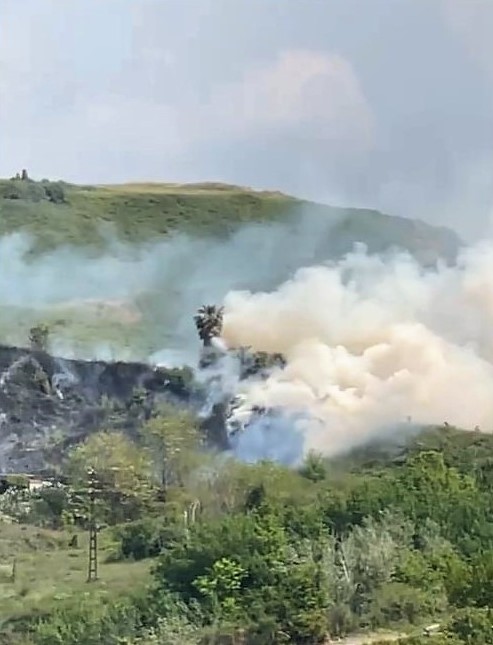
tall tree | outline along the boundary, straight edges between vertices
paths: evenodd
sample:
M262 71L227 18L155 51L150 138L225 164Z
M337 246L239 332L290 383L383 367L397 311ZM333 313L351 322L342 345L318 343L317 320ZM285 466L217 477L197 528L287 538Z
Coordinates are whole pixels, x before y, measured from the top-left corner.
M161 407L159 415L149 420L141 429L141 434L150 452L150 457L154 466L154 471L157 476L162 487L166 489L171 485L181 484L185 473L200 445L200 437L196 419L187 411L181 410L171 405Z
M203 305L198 311L194 318L195 323L199 336L205 347L210 346L212 338L221 336L223 321L223 307L218 307L214 305Z
M88 472L93 470L100 492L98 496L101 519L111 522L135 518L139 513L143 503L148 499L150 491L151 464L147 454L126 436L117 432L100 432L90 436L73 450L69 457L68 470L73 486L77 489L83 489L87 486Z

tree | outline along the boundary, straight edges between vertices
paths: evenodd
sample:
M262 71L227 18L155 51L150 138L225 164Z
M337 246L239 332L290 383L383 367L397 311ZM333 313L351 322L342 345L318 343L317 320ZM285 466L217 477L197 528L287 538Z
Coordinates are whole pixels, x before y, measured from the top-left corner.
M327 582L322 562L316 562L305 542L291 540L279 515L264 509L245 514L228 515L218 521L197 523L192 529L188 540L174 545L166 552L154 572L158 592L174 593L191 606L198 601L205 611L206 621L240 619L244 625L270 624L276 640L252 640L258 643L283 642L276 638L280 631L287 635L292 643L316 643L324 640L327 632L329 599Z
M236 618L238 614L238 596L241 589L242 581L246 574L246 572L241 565L231 558L224 557L215 561L210 569L202 575L197 577L193 583L202 596L210 603L209 608L215 616L227 618Z
M307 455L299 473L306 478L315 482L324 480L327 476L327 467L322 455L312 452Z
M189 466L196 462L197 451L200 445L200 439L197 421L191 413L177 408L171 405L167 405L160 408L159 415L152 418L142 427L141 434L149 452L150 458L154 466L154 471L161 485L165 490L172 485L179 485L183 483L183 478Z
M195 323L201 340L202 340L205 347L210 346L213 337L218 337L221 335L223 320L223 308L212 305L203 305L198 311L194 318Z
M468 589L464 599L469 604L474 603L479 606L484 607L493 607L493 549L480 554L472 561L470 571L471 578L469 582Z
M44 185L44 189L47 199L51 202L55 204L63 204L65 201L65 192L62 183L58 182L46 182Z
M493 645L493 609L489 608L480 609L472 608L468 608L455 613L447 627L446 632L452 636L456 636L460 638L462 643L474 645Z
M140 508L149 500L151 464L147 454L123 434L116 432L99 432L88 437L85 442L77 446L70 454L68 464L68 471L73 485L78 489L86 487L88 469L93 469L101 490L100 499L101 514L106 521L115 522L124 519L133 519L139 515Z

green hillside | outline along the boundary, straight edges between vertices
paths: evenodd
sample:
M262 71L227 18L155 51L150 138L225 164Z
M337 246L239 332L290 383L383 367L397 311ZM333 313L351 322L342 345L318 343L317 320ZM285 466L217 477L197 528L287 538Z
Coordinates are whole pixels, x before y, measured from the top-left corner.
M100 225L113 225L119 238L133 243L146 241L178 231L198 235L211 234L215 235L227 233L242 224L253 221L271 220L290 212L297 204L296 200L274 193L255 193L235 187L216 184L183 186L170 184L130 184L118 186L78 186L63 184L64 202L55 203L45 198L36 191L25 190L22 181L0 180L0 234L23 230L35 236L39 250L53 248L62 244L87 245L100 245L105 243ZM20 188L18 198L12 190L13 186Z
M105 347L104 357L143 358L165 347L189 347L193 309L205 299L221 299L230 289L245 288L256 290L274 288L301 266L336 258L352 250L356 241L366 243L370 252L381 252L393 247L410 250L422 263L434 263L438 256L453 260L460 243L453 232L412 220L363 209L344 209L308 202L278 193L214 183L194 184L128 184L116 186L78 186L60 182L0 179L0 241L9 277L4 289L15 298L4 302L0 314L0 341L12 344L25 344L31 325L48 324L62 345L82 356L94 355L94 343ZM155 248L147 256L154 270L125 265L127 251ZM106 264L99 270L85 258L116 257L121 265L109 284ZM32 238L30 247L15 250L5 235L24 232ZM156 250L156 242L174 239L169 248ZM164 257L171 249L173 254L178 249L178 260ZM76 248L61 257L51 253ZM26 278L26 260L33 262ZM46 302L32 302L44 294ZM124 244L115 252L115 241ZM135 279L141 279L136 293ZM173 235L182 234L178 242Z
M395 245L412 251L424 258L440 255L452 256L457 248L458 238L450 231L403 218L384 215L376 211L360 209L340 209L301 200L278 192L256 191L251 189L215 183L189 184L128 184L112 186L76 186L61 182L10 180L0 180L0 235L17 231L30 232L35 238L37 251L54 248L62 244L105 246L105 225L113 226L118 238L132 243L153 240L179 231L195 236L225 237L245 224L295 220L301 216L318 219L324 218L332 225L324 245L329 253L350 251L353 241L368 242L370 249L379 250Z

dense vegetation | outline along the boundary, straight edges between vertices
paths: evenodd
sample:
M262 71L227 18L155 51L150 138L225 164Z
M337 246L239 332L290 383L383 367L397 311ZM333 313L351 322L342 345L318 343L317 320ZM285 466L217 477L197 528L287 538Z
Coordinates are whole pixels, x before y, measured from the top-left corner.
M44 488L29 494L13 487L2 496L3 511L25 525L41 525L62 540L87 528L86 468L94 467L98 480L97 517L102 526L103 557L119 566L151 562L149 577L139 577L124 591L101 594L100 583L88 584L86 590L45 601L41 614L33 612L3 622L11 643L82 645L124 643L315 643L357 631L378 632L381 628L409 634L402 642L447 644L492 643L493 565L493 438L479 433L463 433L450 429L430 430L400 449L377 446L331 462L310 454L298 472L270 463L248 465L203 451L192 417L169 408L149 421L134 441L112 432L94 434L71 452L63 468L70 485ZM440 623L440 633L431 637L420 636L424 624ZM29 588L19 600L29 606Z

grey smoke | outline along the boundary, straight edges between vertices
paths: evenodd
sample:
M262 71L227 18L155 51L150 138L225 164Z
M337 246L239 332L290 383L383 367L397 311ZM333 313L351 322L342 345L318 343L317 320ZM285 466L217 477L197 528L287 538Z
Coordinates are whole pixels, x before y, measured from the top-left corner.
M302 426L303 420L303 415L286 414L281 411L272 411L267 414L258 417L243 431L238 432L231 440L232 453L237 458L243 461L253 463L264 460L276 461L287 466L295 466L299 464L303 457L305 450Z
M300 266L310 262L318 243L329 236L331 228L338 220L337 210L332 217L304 216L268 225L248 225L226 239L199 238L178 234L158 242L129 246L105 230L106 246L103 254L95 255L94 250L65 247L38 255L32 255L33 240L27 234L17 233L0 237L0 256L3 262L0 277L1 302L6 316L6 308L28 309L35 316L49 312L53 315L64 307L79 307L82 313L93 301L133 305L144 312L152 327L152 361L177 364L193 362L197 355L198 342L193 322L193 315L201 304L221 302L229 291L246 288L255 290L275 287ZM94 340L94 357L110 359L132 357L132 350L107 341L99 343ZM71 353L70 341L65 334L58 342L53 329L55 346L66 355ZM2 342L23 342L12 328Z
M493 413L490 393L493 380L493 357L491 268L493 264L493 247L487 244L463 251L455 268L444 264L426 271L408 254L369 255L362 247L341 260L312 266L323 259L323 244L339 220L336 210L331 218L307 212L303 217L270 224L247 226L227 239L197 238L179 235L157 242L130 247L111 238L106 253L96 257L88 251L68 247L33 257L30 238L20 234L0 238L2 315L12 306L45 312L74 301L83 313L86 300L124 301L143 311L141 335L150 334L152 350L143 358L156 362L197 364L200 348L192 317L201 304L225 302L224 342L230 347L250 346L255 350L282 352L288 361L285 369L274 368L267 379L240 383L238 364L227 356L220 361L216 374L203 373L204 384L209 388L208 406L240 393L246 397L245 405L281 410L278 416L257 419L235 441L235 454L246 461L274 457L284 463L293 463L310 449L333 455L365 441L412 414L417 423L442 422L448 414L451 423L491 428ZM92 358L135 359L138 350L95 338L91 350ZM56 345L67 355L72 349L66 336ZM466 406L461 397L467 385L470 389Z

